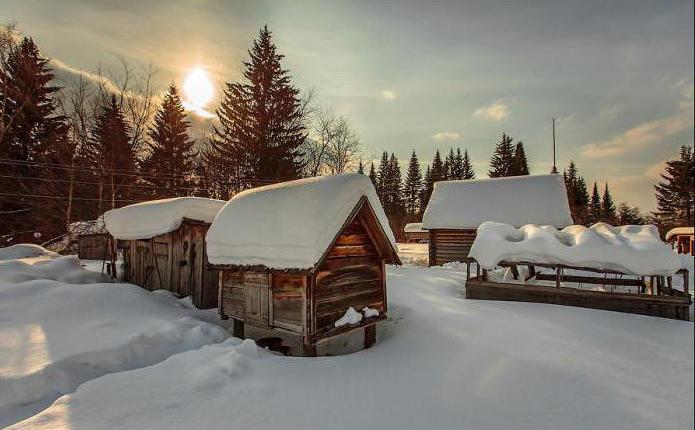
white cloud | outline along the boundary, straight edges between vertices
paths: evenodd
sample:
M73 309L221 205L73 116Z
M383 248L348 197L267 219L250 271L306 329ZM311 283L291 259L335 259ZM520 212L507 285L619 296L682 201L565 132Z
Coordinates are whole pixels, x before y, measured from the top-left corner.
M450 141L459 139L461 137L459 133L453 132L438 132L432 136L435 140L440 141Z
M505 118L509 116L509 106L501 100L496 100L492 105L485 107L480 108L475 111L474 114L475 117L481 118L494 121L500 121Z
M397 94L394 91L390 90L382 90L380 93L381 97L386 100L394 100L397 98Z

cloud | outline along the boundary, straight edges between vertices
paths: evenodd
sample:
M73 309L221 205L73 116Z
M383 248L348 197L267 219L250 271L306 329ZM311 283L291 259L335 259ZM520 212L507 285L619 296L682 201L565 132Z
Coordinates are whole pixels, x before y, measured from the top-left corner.
M432 136L435 140L440 141L449 141L456 140L460 138L460 134L455 132L438 132Z
M485 107L480 108L475 111L473 115L476 117L494 121L500 121L505 118L509 116L509 106L501 100L496 100L492 105Z
M397 94L394 91L390 90L382 90L380 93L381 97L385 100L394 100L397 98Z
M73 67L53 57L50 61L53 66L64 71L77 76L80 76L89 81L102 85L108 91L117 94L121 94L121 89L112 81L108 78L101 75L92 73L79 69Z
M685 130L692 127L692 112L686 111L673 116L643 123L627 130L607 141L597 142L583 146L581 156L587 158L613 157L620 156L637 151L656 143L667 137Z

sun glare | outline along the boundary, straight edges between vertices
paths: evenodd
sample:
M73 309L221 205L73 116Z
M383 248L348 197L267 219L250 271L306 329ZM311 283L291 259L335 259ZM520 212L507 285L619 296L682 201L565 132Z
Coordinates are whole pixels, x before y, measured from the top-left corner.
M183 91L185 99L185 107L190 110L205 116L212 115L205 110L206 105L211 101L214 95L214 87L206 70L202 68L198 67L189 72L184 81L183 86Z

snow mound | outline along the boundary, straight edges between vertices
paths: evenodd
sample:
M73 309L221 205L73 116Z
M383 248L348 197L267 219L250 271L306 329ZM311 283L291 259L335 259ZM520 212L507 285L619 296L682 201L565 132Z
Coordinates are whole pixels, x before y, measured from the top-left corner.
M262 265L274 269L311 269L319 260L340 230L345 221L362 197L366 196L392 246L396 250L396 243L385 214L369 178L360 174L345 174L304 179L247 190L234 196L219 213L207 233L207 253L209 262L213 264L246 266L251 265Z
M573 225L564 182L562 175L537 175L471 180L442 181L435 183L433 192L423 216L423 228L428 229L474 229L486 221L494 221L519 227L526 224L552 225L558 227Z
M11 254L25 258L0 261L0 427L39 411L61 395L72 392L83 382L110 373L151 365L180 352L198 348L203 345L224 340L228 335L224 329L194 317L197 313L186 308L170 293L158 292L152 293L130 284L106 283L102 275L84 270L75 256L58 256L34 246L16 245L13 250L0 250L4 258Z
M0 261L17 259L38 258L53 258L60 255L48 250L38 245L30 244L18 244L7 247L0 248Z
M604 223L597 223L588 228L580 225L569 226L560 231L549 225L526 225L517 229L510 225L491 222L484 222L477 230L477 235L469 254L484 268L491 269L503 261L523 261L612 270L641 276L658 275L672 275L683 267L681 259L672 251L668 245L660 240L657 228L651 225L646 226L630 225L614 227Z
M99 218L99 219L87 221L79 221L71 223L68 228L68 233L73 236L85 235L92 234L101 234L108 233L103 218Z
M128 240L149 238L176 230L182 224L183 218L211 223L226 202L220 200L196 197L179 197L173 198L143 202L108 211L104 215L104 221L109 232L116 239Z
M421 223L407 223L404 228L404 232L408 233L419 232L427 232L427 230L424 230L422 226L424 225Z

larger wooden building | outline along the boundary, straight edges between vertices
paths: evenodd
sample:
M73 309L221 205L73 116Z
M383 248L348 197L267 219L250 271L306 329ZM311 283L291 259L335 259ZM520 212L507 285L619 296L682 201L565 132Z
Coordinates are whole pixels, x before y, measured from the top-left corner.
M677 227L672 229L667 232L665 238L668 243L672 245L673 249L680 254L684 254L695 255L695 227Z
M148 290L168 290L180 297L190 296L194 305L199 308L212 308L217 306L217 291L218 273L207 267L205 236L212 221L225 202L218 200L190 197L183 197L139 203L110 211L105 214L105 222L109 231L117 240L118 251L122 256L123 264L120 274L120 280L138 285Z
M561 175L539 175L471 180L444 181L435 183L434 190L423 216L423 228L429 231L429 266L441 265L449 262L466 261L471 247L476 237L476 231L479 225L486 221L505 223L518 227L528 224L550 225L560 228L573 224L563 178Z
M400 264L393 234L371 183L364 175L352 174L306 179L250 190L235 196L217 217L208 234L208 257L212 266L219 271L219 311L222 317L234 319L234 334L239 337L255 339L258 343L291 355L316 355L335 354L358 334L364 333L357 348L372 346L376 338L376 323L386 318L387 309L386 276L385 264Z
M109 260L115 253L115 242L106 229L102 218L89 221L80 221L71 223L68 229L68 247L71 249L77 248L77 254L80 259L99 260Z

